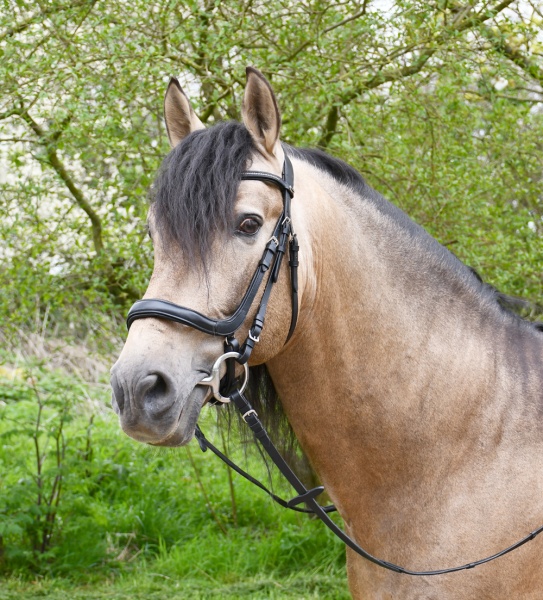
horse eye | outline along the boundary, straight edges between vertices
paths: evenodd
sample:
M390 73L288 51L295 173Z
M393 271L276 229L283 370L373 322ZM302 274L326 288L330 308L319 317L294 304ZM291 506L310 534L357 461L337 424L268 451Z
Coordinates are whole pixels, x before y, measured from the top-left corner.
M259 230L261 226L260 222L256 218L252 217L246 217L237 227L237 232L242 233L248 235L255 235Z

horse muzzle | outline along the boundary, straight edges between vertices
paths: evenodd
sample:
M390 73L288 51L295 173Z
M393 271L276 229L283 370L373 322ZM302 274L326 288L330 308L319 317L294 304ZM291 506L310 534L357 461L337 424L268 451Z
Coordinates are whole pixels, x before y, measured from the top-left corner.
M195 372L183 379L182 384L171 377L166 372L155 371L135 373L133 369L127 369L118 363L113 368L111 373L112 405L119 418L123 431L135 440L153 445L170 446L180 446L189 442L192 438L201 409L209 393L208 388L196 384L205 376L204 372Z

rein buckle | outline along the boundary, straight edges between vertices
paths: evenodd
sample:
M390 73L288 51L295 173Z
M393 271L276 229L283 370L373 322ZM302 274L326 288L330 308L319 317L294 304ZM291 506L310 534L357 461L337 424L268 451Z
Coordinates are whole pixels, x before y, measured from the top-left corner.
M253 415L256 417L258 417L258 415L254 409L252 409L246 412L242 415L242 419L247 423L247 417L251 415Z

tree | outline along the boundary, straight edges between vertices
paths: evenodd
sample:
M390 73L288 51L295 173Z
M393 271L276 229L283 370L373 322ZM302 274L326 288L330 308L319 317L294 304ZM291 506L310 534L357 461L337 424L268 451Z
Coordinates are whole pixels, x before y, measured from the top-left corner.
M170 75L178 76L205 124L238 117L245 65L254 64L272 80L283 111L283 140L298 145L319 146L355 165L373 185L429 229L439 239L504 291L537 300L542 290L541 194L543 121L541 7L529 1L378 0L306 1L207 0L98 3L94 0L6 0L0 27L0 160L7 174L0 175L2 283L0 312L19 326L52 311L58 323L71 323L77 334L96 326L96 314L119 313L143 290L151 262L149 245L143 244L147 190L167 148L162 121L162 97Z

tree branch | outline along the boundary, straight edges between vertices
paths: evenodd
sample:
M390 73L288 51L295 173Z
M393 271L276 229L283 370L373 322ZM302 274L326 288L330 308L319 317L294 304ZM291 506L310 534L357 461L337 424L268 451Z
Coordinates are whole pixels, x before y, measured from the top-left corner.
M21 108L16 108L0 113L0 120L4 120L9 118L10 117L15 115L20 116L21 112Z
M88 4L94 4L94 0L77 0L63 7L59 7L57 4L53 3L49 7L43 8L38 12L33 14L22 22L9 28L0 34L0 42L7 38L22 32L31 26L39 20L52 13L57 13L60 11L78 7Z
M499 13L516 0L504 0L495 7L478 15L473 15L471 6L458 6L459 10L453 22L436 36L431 47L424 48L411 64L400 68L385 70L380 71L367 79L353 89L345 93L336 101L327 114L325 126L318 142L319 147L326 148L335 134L341 106L345 106L365 91L377 88L386 83L397 81L411 76L420 72L431 57L448 42L452 36L478 26Z
M66 186L79 207L85 212L91 221L91 225L94 248L97 254L100 254L104 248L102 236L102 231L101 220L81 191L75 184L59 158L51 139L48 135L34 119L30 115L27 111L20 111L18 114L27 124L37 136L40 144L45 148L49 162L60 178ZM54 137L58 138L55 133Z
M321 148L326 148L329 144L332 138L335 134L340 115L339 107L337 105L333 105L328 113L324 130L321 137L317 143L317 146Z
M365 2L361 11L345 19L326 28L322 31L320 35L324 35L335 29L340 27L366 14L366 2ZM315 41L314 39L306 41L302 44L288 56L280 61L279 60L280 64L289 62L292 60Z
M499 29L497 31L485 26L480 29L481 33L492 45L495 50L510 60L531 77L543 85L543 70L540 66L523 55L519 50L515 49L507 43L506 38Z

